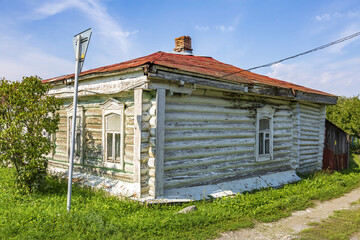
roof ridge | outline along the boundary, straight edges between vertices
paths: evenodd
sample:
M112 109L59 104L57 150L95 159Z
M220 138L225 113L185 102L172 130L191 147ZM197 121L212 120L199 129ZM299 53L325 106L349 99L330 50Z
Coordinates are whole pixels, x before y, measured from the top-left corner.
M254 84L260 84L282 88L288 89L292 89L304 92L330 96L334 96L334 95L282 80L276 79L271 77L248 71L230 64L224 63L211 57L205 56L188 55L163 52L162 50L154 53L144 56L122 62L87 70L81 73L80 76L88 75L94 73L102 73L113 72L136 67L140 67L148 64L153 65L157 65L175 69L184 72L199 74L237 83ZM75 74L69 74L49 79L43 80L43 82L50 82L59 81L73 77ZM230 75L226 75L225 73L231 73Z

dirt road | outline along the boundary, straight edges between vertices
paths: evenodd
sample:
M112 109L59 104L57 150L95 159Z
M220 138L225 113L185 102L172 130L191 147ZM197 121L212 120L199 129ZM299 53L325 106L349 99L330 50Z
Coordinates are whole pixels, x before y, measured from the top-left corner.
M237 239L264 240L270 240L274 239L279 240L285 240L292 239L296 233L304 229L309 228L308 223L314 221L318 222L330 216L336 210L356 208L350 204L360 199L360 187L347 194L339 198L328 201L318 202L314 207L301 211L294 212L291 216L272 223L257 223L253 229L243 229L236 231L227 232L223 233L219 240L233 240Z

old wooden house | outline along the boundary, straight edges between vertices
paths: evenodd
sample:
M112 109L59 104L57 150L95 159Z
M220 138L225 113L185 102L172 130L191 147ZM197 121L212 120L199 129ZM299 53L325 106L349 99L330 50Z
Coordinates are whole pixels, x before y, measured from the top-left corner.
M196 56L192 54L190 37L185 36L175 39L174 53L159 52L128 61L82 72L79 79L79 98L77 114L75 160L76 166L75 171L84 171L118 180L122 190L118 193L140 199L185 198L195 199L209 195L216 196L249 190L260 187L275 186L297 180L296 172L307 172L321 169L323 156L326 104L336 104L337 96L257 74L220 62L210 57ZM49 158L50 165L57 168L68 169L70 125L72 117L72 103L74 74L43 80L52 86L51 94L63 99L64 105L59 111L61 118L58 132L53 137L56 143L56 148Z

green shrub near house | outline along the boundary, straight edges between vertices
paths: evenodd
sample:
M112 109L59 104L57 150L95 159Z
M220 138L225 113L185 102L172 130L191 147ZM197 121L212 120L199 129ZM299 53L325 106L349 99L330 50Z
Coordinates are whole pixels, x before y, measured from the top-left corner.
M47 177L45 190L23 195L16 190L11 174L14 174L14 169L0 169L0 239L206 239L216 236L219 232L253 226L254 221L270 222L288 216L294 211L307 208L313 204L313 200L325 200L337 197L359 186L360 178L360 170L357 163L354 163L351 169L333 173L321 172L305 178L298 183L290 184L278 189L269 188L242 194L229 198L218 199L211 201L207 200L179 205L162 205L148 206L129 201L121 201L115 197L107 196L104 192L94 191L88 188L73 187L72 210L68 214L66 210L66 197L67 185L65 180L54 177ZM193 204L197 205L198 210L188 214L176 214L180 209Z
M13 166L16 171L13 175L16 181L17 187L23 191L28 192L41 188L46 177L47 161L44 155L49 153L53 147L53 143L49 137L58 129L59 116L55 113L56 109L60 107L61 101L52 96L47 95L49 89L49 85L41 83L41 79L36 77L24 77L22 81L16 81L0 80L0 166Z

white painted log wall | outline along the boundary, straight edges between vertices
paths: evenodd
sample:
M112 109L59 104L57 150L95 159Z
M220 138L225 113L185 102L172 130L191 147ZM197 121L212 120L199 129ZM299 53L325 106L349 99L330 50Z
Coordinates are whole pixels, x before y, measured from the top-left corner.
M100 107L100 102L96 99L91 99L93 100L81 101L78 103L84 107L84 115L85 119L83 148L84 150L84 164L88 166L100 167L100 168L104 167L103 155L104 151L102 144L102 110ZM134 171L133 166L133 154L134 152L133 148L134 136L134 103L132 96L119 95L120 100L122 96L125 106L125 124L124 133L125 137L124 156L124 171L113 173L107 170L112 175L128 180L132 180L132 176ZM50 159L50 164L54 166L63 167L67 168L68 156L66 144L67 144L67 130L68 126L65 107L62 107L58 112L60 116L59 128L55 136L55 140L56 146L55 153L52 159ZM107 100L104 97L103 102Z
M266 100L258 98L242 97L236 100L217 97L219 93L212 96L176 95L166 97L164 169L164 189L179 187L194 186L253 176L257 176L267 172L273 172L291 169L292 147L292 109L289 102L277 100ZM264 106L268 104L276 110L274 116L274 157L273 161L255 162L254 148L255 142L255 121L256 108Z
M318 104L312 103L300 103L300 142L299 140L300 149L299 165L298 172L305 173L321 169L322 165L323 144L324 138L324 133L325 115L324 111L325 107Z

